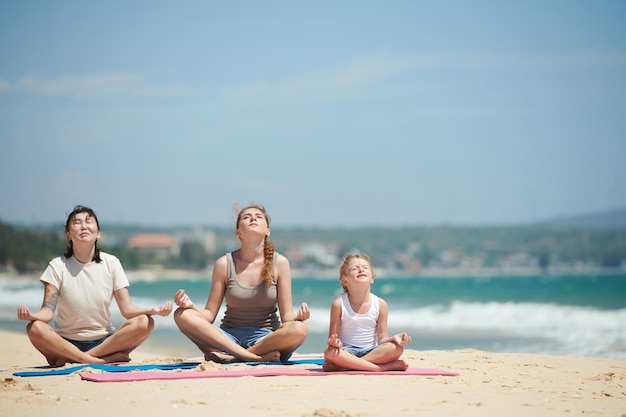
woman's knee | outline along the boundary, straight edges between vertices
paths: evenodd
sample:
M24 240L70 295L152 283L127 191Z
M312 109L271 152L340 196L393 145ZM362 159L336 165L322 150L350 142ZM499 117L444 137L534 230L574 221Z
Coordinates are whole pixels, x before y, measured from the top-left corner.
M39 337L43 335L43 334L50 329L50 326L45 322L38 320L34 320L36 321L29 322L26 327L26 331L28 336L32 339L34 337Z
M195 312L192 310L180 307L175 310L173 317L175 322L177 326L181 329L188 327L190 321L194 315Z
M154 329L154 319L150 315L144 314L140 315L128 320L130 324L134 326L135 328L150 332Z
M291 321L293 322L289 322L288 330L290 335L303 339L307 337L308 331L308 326L305 322L299 321Z

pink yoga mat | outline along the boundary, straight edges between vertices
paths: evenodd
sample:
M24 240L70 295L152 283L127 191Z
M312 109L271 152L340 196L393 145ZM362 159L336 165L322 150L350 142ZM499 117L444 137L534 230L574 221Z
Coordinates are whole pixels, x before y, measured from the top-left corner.
M120 382L154 380L171 380L186 379L209 378L226 378L250 376L258 377L277 376L321 376L344 375L377 375L400 376L459 376L457 372L449 371L433 368L409 368L405 371L370 372L360 371L348 371L326 372L319 368L300 368L281 366L283 367L272 367L254 368L239 370L199 371L149 371L114 373L100 373L96 374L81 372L79 373L82 379L95 382Z

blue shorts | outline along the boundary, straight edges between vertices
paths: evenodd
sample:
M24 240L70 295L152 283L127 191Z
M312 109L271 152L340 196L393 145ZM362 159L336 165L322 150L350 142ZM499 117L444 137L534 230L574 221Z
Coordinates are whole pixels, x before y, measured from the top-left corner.
M106 336L102 338L95 340L88 340L84 341L80 340L74 340L66 338L63 338L66 340L71 343L83 352L86 352L99 345L110 336Z
M377 346L366 348L358 347L356 346L344 345L343 348L345 351L355 356L360 358L366 355L375 349Z
M253 326L240 326L242 327L226 328L220 328L221 332L224 334L237 344L247 349L261 341L263 338L272 333L272 329Z

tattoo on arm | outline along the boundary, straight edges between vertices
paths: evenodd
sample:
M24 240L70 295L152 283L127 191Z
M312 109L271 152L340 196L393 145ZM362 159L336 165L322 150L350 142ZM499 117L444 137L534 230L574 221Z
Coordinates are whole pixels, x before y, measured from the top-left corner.
M45 291L44 299L42 304L42 308L47 307L54 312L56 308L58 300L58 296L59 296L57 288L50 284L46 284Z

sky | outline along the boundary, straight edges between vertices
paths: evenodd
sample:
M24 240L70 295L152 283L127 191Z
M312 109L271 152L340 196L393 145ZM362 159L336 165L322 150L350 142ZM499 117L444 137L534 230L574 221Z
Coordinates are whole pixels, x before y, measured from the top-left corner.
M0 221L23 224L62 223L77 203L94 208L101 222L155 226L232 224L234 204L261 203L267 208L274 226L337 227L436 225L512 225L626 207L626 2L597 0L459 1L128 1L8 1L0 2Z

